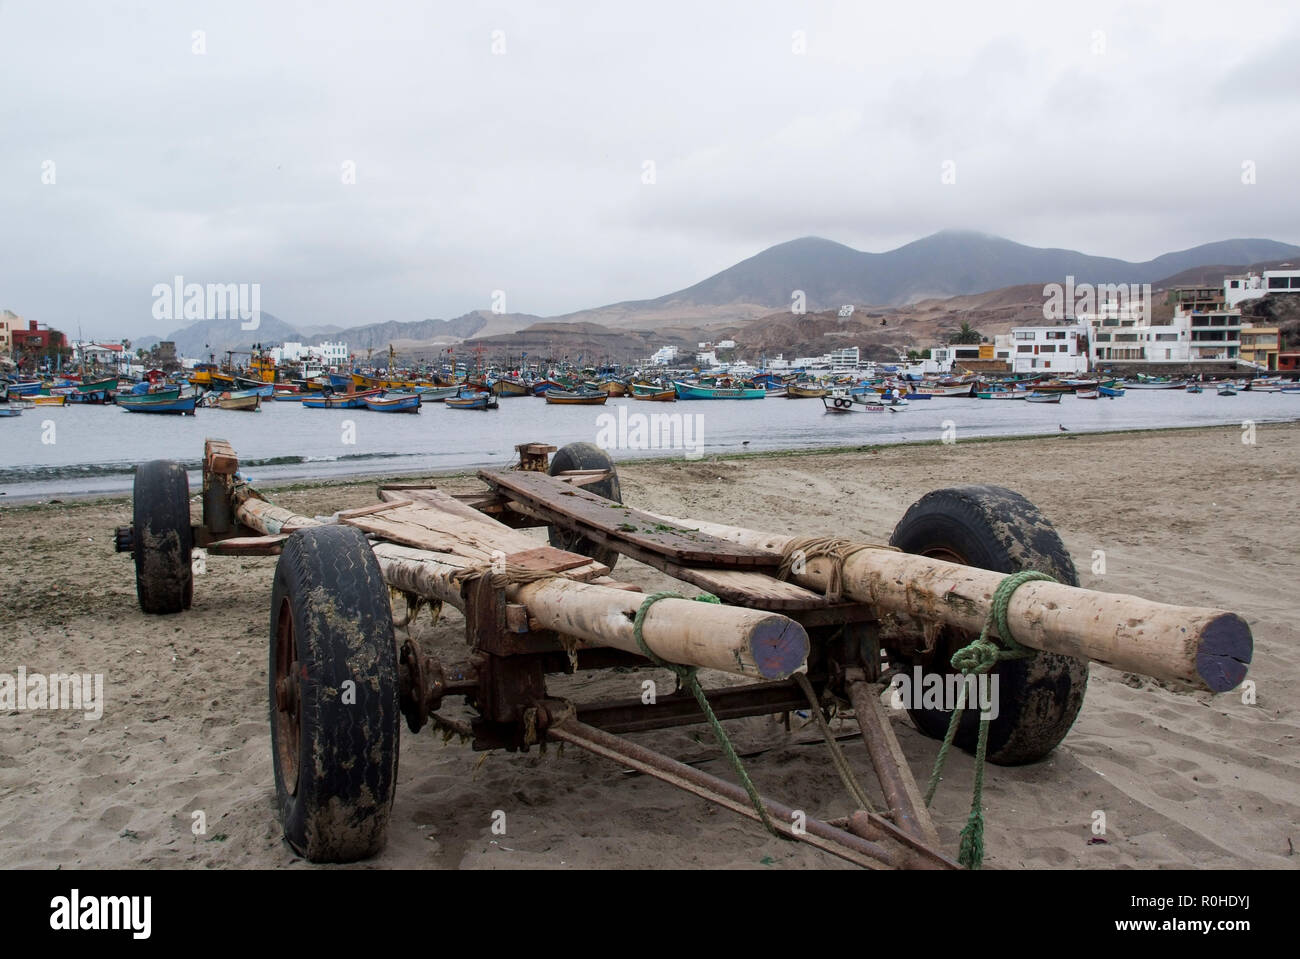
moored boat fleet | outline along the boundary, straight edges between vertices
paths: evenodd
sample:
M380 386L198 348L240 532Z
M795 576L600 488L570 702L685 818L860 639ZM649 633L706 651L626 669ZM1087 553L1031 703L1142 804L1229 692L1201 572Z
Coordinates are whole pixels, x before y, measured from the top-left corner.
M991 377L974 375L907 378L890 372L882 375L840 374L816 377L800 373L760 373L743 379L726 375L648 376L639 371L627 374L551 370L547 375L512 372L417 374L329 373L309 379L286 379L274 369L221 370L212 364L200 364L184 374L165 376L155 371L139 382L91 374L79 376L12 378L0 383L0 416L17 416L27 407L81 404L114 404L132 413L194 415L198 409L237 412L259 412L264 401L294 403L311 410L343 409L415 415L432 402L451 410L493 411L506 399L541 398L549 405L602 405L616 396L648 402L790 399L820 400L825 413L900 413L917 401L964 399L1059 404L1064 395L1083 400L1116 399L1130 390L1175 390L1231 397L1242 391L1300 395L1300 382L1275 377L1210 381L1158 377L1058 379L1045 375Z

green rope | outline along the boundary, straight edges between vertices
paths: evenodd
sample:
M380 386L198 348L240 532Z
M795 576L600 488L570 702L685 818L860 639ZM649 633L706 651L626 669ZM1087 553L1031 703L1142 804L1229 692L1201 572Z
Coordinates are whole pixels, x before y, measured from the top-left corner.
M964 676L987 674L999 661L1028 658L1036 652L1016 642L1007 619L1011 597L1020 586L1033 581L1056 581L1051 575L1034 570L1024 570L1006 577L995 590L988 616L978 639L953 653L950 664ZM981 716L974 759L975 765L972 806L966 823L961 832L958 859L959 863L971 869L979 869L984 855L982 800L989 720ZM937 789L945 761L952 745L966 705L967 682L963 681L960 687L959 697L934 765L925 796L925 804L929 806ZM999 646L990 636L991 631L1001 639L1003 646Z
M749 777L739 756L709 703L697 676L697 667L672 663L661 658L648 647L643 637L643 624L649 609L657 602L664 599L686 599L680 595L670 592L657 592L648 596L637 611L633 623L634 637L642 653L657 666L667 669L675 675L681 685L690 689L729 762L732 766L764 826L775 836L782 839L787 838L772 822L756 789ZM718 597L705 593L695 597L695 601L717 604L722 603Z

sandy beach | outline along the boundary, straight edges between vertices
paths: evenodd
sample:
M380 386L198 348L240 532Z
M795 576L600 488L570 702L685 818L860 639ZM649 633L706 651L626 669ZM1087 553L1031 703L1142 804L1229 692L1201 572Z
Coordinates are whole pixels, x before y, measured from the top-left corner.
M987 778L986 868L1297 868L1300 839L1300 710L1289 696L1300 684L1295 503L1300 499L1300 423L1261 425L1251 446L1237 427L1093 435L637 464L619 468L625 502L653 511L785 532L828 533L883 543L910 503L934 488L973 482L1005 485L1026 495L1056 525L1087 587L1239 612L1254 630L1253 704L1240 691L1216 696L1180 692L1094 664L1083 712L1062 745L1041 764L990 768ZM131 522L130 498L0 509L0 671L103 673L105 712L97 722L67 711L0 713L0 862L9 867L311 867L283 844L275 814L267 710L267 619L274 558L212 558L196 581L193 608L180 616L146 617L137 606L130 557L113 553L113 527ZM578 750L487 754L403 727L398 789L386 851L355 868L842 868L840 861L805 846L776 840L749 821ZM850 803L813 727L786 729L769 717L727 723L759 789L822 818L846 814ZM946 852L952 853L970 801L972 758L955 753L933 808ZM685 727L632 737L722 777L732 775L706 727ZM278 490L277 503L313 516L375 502L374 482ZM566 679L553 688L577 699L636 696L642 674L608 671ZM450 608L435 627L422 617L412 629L428 653L464 656L463 619ZM938 748L898 710L892 721L917 778L925 780ZM673 581L624 558L618 577L653 590ZM452 493L479 489L479 481L466 475L435 480ZM1106 842L1090 844L1095 811L1106 813ZM844 742L850 761L865 770L866 753L860 742ZM496 809L506 814L506 834L490 831ZM1092 573L1095 550L1105 551L1106 572ZM200 810L207 832L191 831Z

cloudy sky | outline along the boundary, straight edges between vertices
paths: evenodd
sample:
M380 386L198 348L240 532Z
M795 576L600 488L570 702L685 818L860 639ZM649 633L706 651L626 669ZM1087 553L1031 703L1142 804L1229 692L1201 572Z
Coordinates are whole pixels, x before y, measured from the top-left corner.
M1216 239L1259 236L1300 243L1300 5L1239 2L1087 3L1065 12L1052 3L802 3L657 0L653 3L274 2L136 3L0 0L0 306L71 332L104 338L165 333L176 325L150 316L157 282L261 283L261 307L300 327L451 316L492 305L493 290L504 290L507 310L549 315L684 287L772 244L810 234L879 252L947 227L983 230L1022 242L1139 260ZM1243 164L1253 164L1255 183L1243 183ZM956 182L941 182L948 161Z

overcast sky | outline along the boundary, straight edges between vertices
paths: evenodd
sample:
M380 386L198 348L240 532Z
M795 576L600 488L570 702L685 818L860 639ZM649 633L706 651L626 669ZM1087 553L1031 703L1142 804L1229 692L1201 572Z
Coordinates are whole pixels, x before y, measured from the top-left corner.
M907 3L619 2L119 3L0 0L0 309L99 338L164 334L179 324L151 317L155 283L261 283L261 307L298 326L449 317L492 305L492 291L504 290L506 310L548 315L681 289L774 243L809 234L880 252L946 227L977 229L1027 243L1140 260L1212 240L1255 236L1300 243L1300 4L1235 2L1087 3L1065 13L1054 3ZM954 161L956 183L941 183L944 161ZM1249 160L1257 182L1241 182Z

